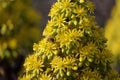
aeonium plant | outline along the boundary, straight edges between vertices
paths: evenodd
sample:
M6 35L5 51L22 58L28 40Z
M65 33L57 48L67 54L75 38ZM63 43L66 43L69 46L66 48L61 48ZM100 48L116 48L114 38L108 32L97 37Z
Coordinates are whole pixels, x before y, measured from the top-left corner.
M57 1L52 7L50 11L49 15L51 18L48 22L45 29L43 33L44 38L39 41L38 43L33 45L34 54L31 55L27 57L24 64L24 68L22 73L20 73L19 80L119 80L120 78L119 74L112 69L111 66L111 60L112 54L106 47L106 41L107 41L104 35L103 29L98 26L95 21L94 12L94 4L89 0L83 1L85 0L57 0Z

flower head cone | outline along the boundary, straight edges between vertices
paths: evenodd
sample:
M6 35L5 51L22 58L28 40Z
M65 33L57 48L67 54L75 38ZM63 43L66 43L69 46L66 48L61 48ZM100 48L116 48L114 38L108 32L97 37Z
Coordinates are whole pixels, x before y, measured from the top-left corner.
M34 45L34 54L36 54L40 57L37 58L43 61L42 65L44 66L40 67L44 70L39 72L39 79L44 80L48 79L57 80L104 80L107 75L111 70L111 65L110 67L111 61L111 54L108 49L107 51L106 44L106 40L103 35L102 30L102 29L98 27L94 19L93 13L94 7L93 3L88 0L57 0L57 2L53 5L49 15L51 18L48 23L43 33L44 37L39 43ZM27 69L28 65L24 67ZM45 72L45 75L41 75L44 74Z

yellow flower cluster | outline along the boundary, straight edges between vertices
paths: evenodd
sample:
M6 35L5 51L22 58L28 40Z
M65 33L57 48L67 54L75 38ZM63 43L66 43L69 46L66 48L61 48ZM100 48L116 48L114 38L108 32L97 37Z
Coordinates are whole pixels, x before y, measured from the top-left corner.
M116 0L116 4L112 11L111 16L111 17L108 21L105 27L105 36L108 40L107 44L109 49L113 52L114 57L113 58L114 62L113 67L117 67L120 63L119 64L120 60L120 44L119 46L120 42L120 30L119 32L120 26L120 21L119 23L120 19L119 17L120 15L120 1L118 0Z
M44 38L37 44L33 45L34 53L35 54L31 55L36 57L38 61L34 62L31 61L32 57L31 59L27 58L24 64L29 64L30 62L30 65L24 65L25 71L25 75L20 74L22 75L22 77L18 79L20 80L27 75L31 75L32 79L43 80L49 79L47 80L98 80L109 80L108 74L111 72L111 58L112 54L106 48L106 40L103 33L102 34L102 29L98 27L94 19L93 13L94 7L93 3L88 0L57 0L57 1L52 7L49 15L51 18L51 20L49 20L47 25L43 33ZM38 66L43 66L38 69L43 69L37 73L34 72L38 67L32 71L27 69L37 66L36 65L36 62ZM117 79L119 80L120 78L116 72L112 78L113 80ZM34 74L32 77L31 73L35 73ZM39 63L40 59L41 63Z
M29 46L32 46L34 42L38 41L40 37L40 31L38 26L40 18L40 17L34 10L31 5L31 1L29 0L0 0L0 59L7 58L13 58L17 57L18 54L22 52L22 50L26 51L26 53L29 53L31 50L33 48Z
M65 75L69 76L72 75L71 71L73 70L77 70L78 69L77 65L78 66L77 64L78 60L74 58L70 57L63 58L63 59L59 57L55 57L51 62L50 64L52 65L53 71L53 72L58 75L55 76L59 78L65 76ZM67 72L67 73L66 74L66 72Z
M43 71L42 67L43 69L44 65L43 64L44 60L37 57L39 56L36 55L32 55L28 57L28 59L27 57L25 61L26 63L24 65L26 68L27 66L26 70L26 74L31 73L31 75L30 75L32 79L32 76L39 74L42 70ZM27 67L28 66L30 67Z

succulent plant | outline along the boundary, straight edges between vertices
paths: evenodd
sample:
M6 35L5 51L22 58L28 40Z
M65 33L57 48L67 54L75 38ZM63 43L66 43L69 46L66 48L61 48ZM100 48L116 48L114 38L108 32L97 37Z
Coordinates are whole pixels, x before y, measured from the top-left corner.
M45 29L44 28L43 37L39 42L34 44L33 49L34 50L33 54L27 57L25 61L23 70L20 73L18 80L120 80L118 72L114 72L114 71L111 67L112 60L111 59L112 55L111 51L108 50L106 44L106 38L104 37L104 33L103 29L98 26L95 21L94 12L94 4L89 0L57 0L57 1L52 7L50 11L49 15L51 18L48 22Z
M113 55L113 60L114 62L112 66L118 70L119 70L120 73L120 67L119 69L120 65L120 33L119 28L120 30L120 25L119 20L120 22L120 16L119 18L120 14L120 8L119 10L120 6L120 1L118 0L116 0L116 4L113 9L111 13L111 17L110 18L106 24L105 29L105 36L108 40L107 44L108 46L108 50L109 48L112 52L114 56Z

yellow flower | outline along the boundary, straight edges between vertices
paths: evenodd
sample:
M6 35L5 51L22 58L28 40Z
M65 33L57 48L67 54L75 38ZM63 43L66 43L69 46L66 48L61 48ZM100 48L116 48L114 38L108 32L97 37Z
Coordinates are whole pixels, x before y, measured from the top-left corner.
M93 61L94 53L95 55L98 51L98 50L95 44L93 43L89 43L89 44L83 47L82 46L82 50L81 48L79 52L80 52L80 54L79 61L82 62L87 59L90 63L91 62Z
M41 74L40 79L41 80L52 80L52 77L49 75L45 74Z
M58 14L59 10L60 3L56 2L52 7L50 11L49 16L53 17L58 15L59 13Z
M76 7L74 10L74 13L78 14L77 15L77 17L81 16L80 17L87 15L86 12L87 11L83 8L85 7L77 6Z
M56 75L60 75L61 77L65 75L65 74L69 76L71 74L71 70L77 70L78 69L77 64L76 60L77 61L75 58L69 57L62 58L60 57L54 57L54 59L52 60L50 64L51 64L52 68L54 73L56 73ZM69 74L68 75L68 73L69 73Z
M67 14L70 10L71 12L71 9L72 5L71 0L61 0L61 6L60 7L64 13L64 10Z
M38 44L34 43L33 48L34 51L37 51L39 48Z
M77 50L78 52L77 47L79 47L79 41L80 41L82 36L82 32L80 30L74 29L73 30L69 30L65 31L62 33L56 36L56 41L60 43L60 48L62 49L62 53L71 54L76 52Z
M80 76L80 80L101 80L101 75L97 72L99 71L93 70L95 71L92 71L88 69L86 70L84 70L81 77L81 74Z
M43 54L43 56L47 56L49 58L53 56L55 53L56 55L56 52L58 48L57 44L52 42L50 42L49 43L48 38L46 38L42 40L37 44L39 48L36 50L36 53L42 56Z
M19 79L17 80L31 80L31 79L30 75L26 75L22 77L17 78Z
M77 59L75 58L71 57L67 57L62 60L65 62L66 68L71 69L73 69L74 70L77 65L77 61L76 63ZM76 67L76 69L77 69L77 68Z
M86 6L89 12L92 13L94 12L95 7L93 2L87 1L87 2Z
M52 68L54 69L54 73L58 72L59 70L63 70L64 71L66 67L66 65L62 58L58 57L54 57L50 64L51 64Z
M54 18L55 24L56 27L57 25L57 28L63 26L64 26L66 21L65 22L66 18L65 19L63 15L59 15Z
M112 62L111 59L113 55L112 54L109 50L105 49L103 51L99 51L99 53L97 53L95 57L96 57L95 63L98 64L100 64L104 66L109 65L107 64ZM104 71L106 68L103 68Z
M57 17L59 13L64 14L65 17L66 15L66 17L70 14L72 14L69 12L73 10L71 9L75 4L72 3L71 0L59 0L59 1L55 3L52 7L50 12L49 15L49 17L50 15L53 19L56 15Z
M40 58L39 59L37 54L33 54L33 55L28 56L25 61L24 67L25 67L27 73L29 73L31 70L34 74L34 72L44 71L43 70L42 68L45 66L43 65L44 61Z
M49 34L49 36L53 34L54 30L55 22L51 20L49 21L48 22L48 23L46 27L43 32L43 36L48 36Z
M59 41L61 45L68 45L72 40L74 42L81 39L79 38L82 37L82 32L80 30L72 29L74 30L70 30L66 31L63 33L57 36L57 41Z
M88 56L90 54L92 53L90 52L94 53L97 49L96 45L93 43L88 43L88 45L83 47L80 51L80 53L84 55L84 56Z

